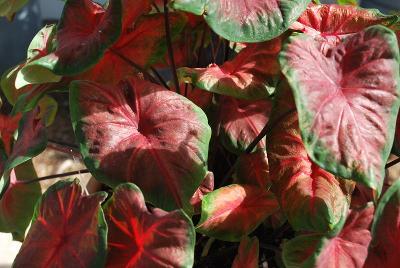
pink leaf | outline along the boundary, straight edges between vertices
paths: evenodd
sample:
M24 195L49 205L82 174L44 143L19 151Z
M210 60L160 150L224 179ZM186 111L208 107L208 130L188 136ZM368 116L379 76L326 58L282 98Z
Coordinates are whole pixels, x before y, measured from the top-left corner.
M204 112L187 99L158 85L138 79L132 79L121 83L117 86L108 86L86 81L73 82L71 90L71 108L76 136L81 144L81 151L85 158L86 165L94 174L96 178L114 187L122 182L133 182L139 186L144 193L146 200L161 208L169 210L177 208L183 208L189 212L193 207L188 202L204 178L207 171L207 159L210 130Z

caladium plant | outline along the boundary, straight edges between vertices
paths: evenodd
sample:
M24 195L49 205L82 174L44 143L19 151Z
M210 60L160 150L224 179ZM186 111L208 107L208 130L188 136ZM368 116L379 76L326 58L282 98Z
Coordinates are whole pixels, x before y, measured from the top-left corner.
M400 161L388 162L390 152L400 155L400 70L399 42L400 16L385 15L376 10L357 7L354 1L337 1L352 5L318 4L309 0L257 0L253 1L203 0L110 0L102 5L92 0L66 0L63 12L58 24L45 26L35 35L27 50L26 59L9 69L1 76L1 88L5 97L0 116L0 232L7 232L23 243L13 267L238 267L397 267L399 262L399 178L388 177L385 170ZM88 169L37 178L33 159L47 147L80 156ZM49 127L55 119L60 94L68 103L70 124L76 143L66 146L66 142L47 139L55 129ZM82 189L78 180L68 179L57 182L45 190L39 182L82 172L91 174L104 191L98 192ZM27 1L0 1L0 15L12 20L14 15Z

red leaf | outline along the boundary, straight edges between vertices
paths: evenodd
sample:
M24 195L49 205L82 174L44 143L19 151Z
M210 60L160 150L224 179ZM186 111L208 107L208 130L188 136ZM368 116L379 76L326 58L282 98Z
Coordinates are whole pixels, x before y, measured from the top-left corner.
M104 266L106 254L106 238L107 230L100 204L107 195L103 192L88 196L81 196L81 188L78 181L59 181L48 189L37 206L34 218L33 223L23 244L14 262L13 267L19 268L26 267L38 268L47 267L65 267L66 265L72 267L100 267Z
M18 124L22 116L20 113L14 116L11 116L0 114L0 132L2 141L7 155L10 155L11 151L11 146L13 139L14 132L18 129Z
M204 110L206 110L211 106L213 97L213 94L209 92L197 88L193 88L191 85L187 84L181 84L180 86L179 95L180 93L183 97L184 96L190 100L195 104Z
M259 243L257 237L250 238L246 237L243 237L240 243L238 253L234 260L233 265L232 263L232 268L258 268Z
M86 165L94 174L96 178L114 187L122 182L133 182L139 186L144 193L146 200L161 208L169 210L177 208L183 208L189 212L192 208L189 201L205 176L210 132L206 117L202 110L182 96L167 90L155 84L137 79L132 79L115 86L106 86L87 81L73 82L71 89L71 115L76 135L81 145L81 151L85 158Z
M370 206L361 210L352 210L349 215L343 228L338 234L332 237L331 235L311 234L298 236L284 245L283 252L283 258L284 262L287 267L304 267L327 268L362 268L367 257L369 244L371 239L371 235L369 229L372 221L374 210L374 206ZM373 266L376 267L387 267L385 266Z
M353 190L347 185L353 182L338 178L326 171L316 165L308 156L301 138L298 123L297 113L293 110L294 106L293 100L288 86L282 86L276 98L276 105L272 114L272 122L276 122L271 133L268 138L267 143L267 151L269 163L269 172L270 178L273 184L272 188L278 199L282 208L285 212L292 227L297 230L319 231L324 232L332 230L337 226L347 210L349 203L347 199L348 192Z
M108 50L100 61L91 69L79 76L79 79L84 79L91 80L103 83L110 83L115 84L128 76L133 74L141 69L146 69L158 62L165 53L167 49L165 41L165 31L163 14L159 13L143 16L136 22L131 30L123 33L116 43ZM171 13L169 16L170 20L172 39L178 36L186 23L186 17L180 13Z
M365 267L368 268L380 267L391 268L398 268L400 261L400 254L399 256L400 248L400 230L399 226L400 218L400 181L397 181L382 197L377 208L372 228L373 239L371 243L368 256Z
M382 186L384 175L384 168L388 158L392 144L396 118L399 107L400 80L399 73L399 54L396 37L393 32L382 26L372 26L361 32L348 38L342 43L335 47L314 40L306 35L291 37L280 55L280 62L283 67L282 71L288 80L294 95L299 116L299 123L306 149L311 159L322 168L341 177L358 181L379 192Z
M214 189L214 175L213 173L209 171L199 187L195 192L192 197L190 201L190 202L194 208L194 212L197 214L200 213L201 209L201 202L205 195L213 191Z
M122 0L122 33L124 33L131 30L137 18L139 18L141 15L146 14L151 11L151 1L149 0Z
M273 194L264 189L248 185L243 185L234 184L217 189L203 197L201 217L200 221L196 227L197 231L206 235L227 241L239 241L242 237L247 235L253 231L266 217L277 211L279 207Z
M272 39L280 35L287 30L306 8L310 1L308 0L270 0L264 1L258 0L249 1L233 0L175 0L171 3L173 8L184 11L190 12L197 15L202 15L214 32L228 40L238 42L260 42Z
M182 68L178 70L178 74L181 80L186 80L191 82L197 87L211 92L243 99L264 99L270 95L274 90L276 81L275 77L280 73L280 68L276 57L281 49L282 38L277 38L268 42L260 43L250 44L237 55L233 60L225 62L222 66L213 64L206 68Z
M297 22L292 25L291 29L299 30L321 40L336 42L345 37L346 35L356 33L370 26L379 24L388 26L397 21L397 16L387 16L381 13L376 9L364 9L359 7L348 5L323 4L319 5L310 4L304 13L299 18Z
M221 97L220 109L221 131L222 144L230 151L237 154L242 154L258 135L267 123L269 119L269 115L272 107L272 102L268 100L249 101L245 100L240 100L230 97ZM264 139L258 143L257 148L265 148L265 139Z
M57 44L54 52L36 60L36 61L29 64L45 67L59 75L72 75L77 74L87 69L101 59L106 49L116 41L121 32L121 12L122 14L121 0L111 0L106 11L102 7L91 0L68 0L64 7L63 13L57 28L56 41Z
M133 184L126 183L121 185L116 188L113 196L107 203L105 210L106 219L109 226L109 237L108 241L109 245L108 259L106 267L136 267L140 268L155 267L193 267L194 253L195 233L193 225L191 221L182 210L176 210L169 213L156 208L150 211L146 208L145 201L140 189Z
M47 140L45 124L44 120L36 117L39 115L39 109L38 108L24 115L19 123L18 137L15 142L6 164L5 169L10 170L18 165L27 161L39 154L46 148L47 144Z
M237 162L236 167L235 178L234 182L240 184L249 184L260 187L266 189L270 183L269 172L269 168L267 154L264 148L250 154L243 154L239 156Z
M42 119L37 119L39 110L37 109L25 114L19 122L18 137L14 144L8 158L0 149L0 170L1 174L0 183L0 198L1 198L8 186L10 181L9 175L12 169L25 162L31 159L42 152L46 148L47 140L44 123Z

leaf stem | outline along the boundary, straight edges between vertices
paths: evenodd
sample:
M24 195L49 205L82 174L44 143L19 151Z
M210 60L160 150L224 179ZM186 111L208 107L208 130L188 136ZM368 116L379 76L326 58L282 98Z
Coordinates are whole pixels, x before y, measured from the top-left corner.
M155 74L158 79L166 89L170 90L170 88L167 84L166 82L160 74L154 67L150 67L151 71Z
M165 26L166 40L168 49L168 53L170 62L170 67L173 78L174 83L176 88L176 92L179 93L179 83L177 75L176 67L174 57L172 45L171 34L170 30L169 17L169 10L167 4L168 4L168 0L164 0L164 18Z
M211 247L215 240L215 238L212 238L212 237L208 239L205 245L201 254L201 257L206 257L208 255L209 251L211 248Z
M154 83L157 83L156 79L151 75L143 68L139 65L134 62L125 56L115 49L109 48L109 52L110 51L119 57L134 68L138 71L142 73L143 73L144 77L146 78L150 81Z
M49 140L47 146L47 147L60 152L70 155L74 157L81 158L81 155L78 149L73 146L63 144L58 142L52 141Z
M290 110L286 112L280 116L275 120L273 122L269 121L267 123L261 131L246 149L244 153L244 154L248 154L252 152L259 142L270 132L271 132L274 126L283 119L290 114L296 110L294 109L290 109ZM221 183L222 187L226 181L232 176L238 162L239 157L238 157L233 165L232 165L230 169L223 179Z
M387 169L399 163L400 163L400 157L386 164L385 169Z
M197 59L197 63L195 67L200 67L201 60L203 49L203 48L205 41L206 32L207 28L207 24L205 22L204 25L201 38L200 45L198 51Z
M158 7L155 3L152 3L152 5L158 13L161 13L160 9Z
M230 52L230 45L229 47L230 43L229 40L225 40L225 47L224 54L224 58L223 62L225 62L229 60Z
M46 180L52 179L66 177L81 174L85 174L89 173L89 170L87 169L83 169L81 170L80 170L64 173L52 175L42 177L30 180L19 181L15 184L29 184Z

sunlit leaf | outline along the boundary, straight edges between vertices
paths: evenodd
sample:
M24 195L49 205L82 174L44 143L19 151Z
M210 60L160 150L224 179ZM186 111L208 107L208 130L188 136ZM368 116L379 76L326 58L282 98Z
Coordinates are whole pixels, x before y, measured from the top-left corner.
M201 219L196 227L197 231L212 237L227 241L239 241L242 237L247 235L255 229L265 218L278 210L279 206L273 194L265 189L256 186L232 184L218 189L208 194L203 198L202 203Z
M202 15L212 29L219 35L229 40L239 42L260 42L272 39L278 36L288 29L291 24L297 19L306 8L310 0L273 0L242 1L238 0L234 1L224 0L174 0L171 5L176 9L193 13L197 15Z
M287 86L283 86L280 90L276 99L276 104L273 111L271 120L276 123L267 140L267 150L269 165L269 176L272 182L272 188L278 199L282 209L287 216L290 223L295 230L301 230L327 232L336 228L342 218L344 217L349 205L347 197L352 188L348 188L346 184L352 184L351 181L346 181L336 177L318 166L308 156L300 134L297 115L294 109L294 102L290 90Z
M286 267L290 268L299 267L306 268L310 267L321 268L340 268L344 267L353 268L363 268L368 252L368 246L371 240L371 235L369 230L372 220L374 211L374 207L372 205L360 210L351 210L343 227L336 235L311 234L301 235L284 244L283 251L283 259ZM388 267L379 265L373 267Z
M293 29L302 31L318 39L335 43L341 40L347 35L356 33L370 26L381 24L379 25L389 26L397 21L397 17L384 15L376 9L366 9L348 5L321 4L323 5L309 5L306 10L291 27Z
M122 182L133 182L141 188L147 201L152 203L156 206L168 210L179 208L184 208L187 212L192 210L189 200L204 178L207 171L207 159L210 130L204 112L187 99L171 91L166 90L162 87L136 78L125 81L116 86L107 86L87 81L73 82L71 88L71 114L73 125L86 165L97 178L111 186L115 186Z
M35 64L36 63L31 64L29 63L48 54L54 51L55 42L56 26L54 25L47 25L39 31L33 39L30 44L28 48L27 57L27 63L22 65L17 74L15 80L15 86L17 90L27 85L34 84L38 84L52 82L59 82L62 77L54 74L51 70Z
M178 74L181 80L191 82L197 87L211 92L243 99L264 99L273 93L277 79L276 78L280 71L280 68L277 60L277 56L281 48L281 37L276 39L262 43L250 44L244 49L233 59L220 66L213 64L206 68L182 68L178 70Z
M328 47L306 35L291 37L280 55L282 70L289 82L294 95L298 112L302 139L310 158L322 168L344 178L351 179L361 182L374 189L379 193L382 186L384 174L384 167L388 158L392 144L396 118L399 107L399 52L396 37L393 32L382 26L372 26L361 32L348 38L341 44L335 47Z

